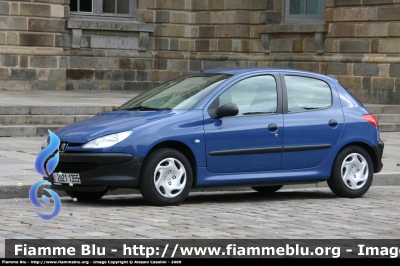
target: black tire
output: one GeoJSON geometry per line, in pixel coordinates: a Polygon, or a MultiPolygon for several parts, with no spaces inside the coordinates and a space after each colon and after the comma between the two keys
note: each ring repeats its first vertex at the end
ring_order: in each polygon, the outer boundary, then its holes
{"type": "Polygon", "coordinates": [[[252,189],[258,192],[265,194],[273,193],[277,191],[283,187],[283,185],[278,185],[280,186],[266,186],[252,187],[252,189]]]}
{"type": "Polygon", "coordinates": [[[331,176],[327,181],[329,187],[334,194],[340,197],[351,198],[355,198],[360,197],[366,193],[372,184],[373,176],[373,164],[369,154],[361,147],[357,146],[348,146],[341,150],[338,154],[334,162],[332,169],[331,176]]]}
{"type": "Polygon", "coordinates": [[[72,198],[76,198],[78,202],[79,201],[93,201],[97,200],[101,198],[107,193],[109,189],[108,188],[103,191],[97,192],[92,192],[74,191],[66,191],[66,194],[72,198]]]}
{"type": "Polygon", "coordinates": [[[139,189],[143,197],[149,204],[157,206],[176,205],[184,201],[188,195],[192,186],[193,178],[193,172],[189,161],[182,153],[174,149],[168,148],[163,148],[151,152],[146,158],[143,164],[139,182],[139,189]]]}

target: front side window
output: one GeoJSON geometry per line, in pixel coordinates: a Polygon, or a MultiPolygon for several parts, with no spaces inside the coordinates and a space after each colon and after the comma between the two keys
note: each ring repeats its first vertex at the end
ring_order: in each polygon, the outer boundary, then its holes
{"type": "Polygon", "coordinates": [[[143,111],[166,110],[186,110],[190,109],[224,81],[232,75],[222,74],[193,74],[191,75],[183,76],[161,84],[158,86],[138,96],[121,106],[116,110],[136,110],[143,111]]]}
{"type": "Polygon", "coordinates": [[[232,86],[219,96],[211,108],[215,108],[216,109],[228,103],[233,103],[238,106],[239,112],[237,116],[256,115],[268,114],[277,112],[277,87],[275,79],[273,76],[266,75],[264,76],[258,76],[246,79],[239,82],[232,86]]]}
{"type": "Polygon", "coordinates": [[[71,14],[88,15],[116,16],[124,17],[125,16],[132,17],[134,14],[134,0],[70,0],[70,8],[71,14]]]}
{"type": "Polygon", "coordinates": [[[325,0],[285,0],[285,21],[296,20],[318,20],[325,21],[325,13],[326,5],[325,0]]]}
{"type": "Polygon", "coordinates": [[[323,81],[317,79],[305,77],[295,76],[285,76],[286,89],[287,93],[288,105],[288,113],[303,112],[313,110],[324,109],[330,107],[332,103],[332,97],[331,90],[328,84],[323,81]]]}

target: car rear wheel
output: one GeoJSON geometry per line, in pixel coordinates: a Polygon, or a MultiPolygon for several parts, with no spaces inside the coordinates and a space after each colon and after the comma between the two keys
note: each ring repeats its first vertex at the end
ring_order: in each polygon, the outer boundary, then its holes
{"type": "Polygon", "coordinates": [[[371,186],[373,178],[373,166],[372,161],[368,153],[362,148],[358,146],[349,146],[340,151],[334,162],[330,179],[327,182],[333,193],[340,197],[355,198],[359,197],[365,194],[371,186]]]}
{"type": "Polygon", "coordinates": [[[92,192],[74,191],[66,191],[66,194],[72,198],[76,198],[78,202],[79,201],[93,201],[97,200],[101,198],[107,193],[109,189],[108,188],[103,191],[96,192],[92,192]]]}
{"type": "Polygon", "coordinates": [[[184,201],[190,192],[193,180],[193,175],[191,166],[187,158],[180,152],[176,150],[168,148],[163,148],[154,151],[147,157],[143,165],[139,183],[139,190],[146,201],[153,205],[159,206],[174,205],[178,204],[184,201]]]}
{"type": "Polygon", "coordinates": [[[256,187],[252,187],[252,189],[258,192],[266,194],[273,193],[277,191],[283,187],[284,186],[280,185],[278,186],[264,186],[256,187]]]}

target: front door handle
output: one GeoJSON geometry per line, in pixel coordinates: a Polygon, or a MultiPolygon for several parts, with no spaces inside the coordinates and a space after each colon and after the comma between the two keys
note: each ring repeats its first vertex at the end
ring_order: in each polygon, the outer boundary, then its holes
{"type": "Polygon", "coordinates": [[[275,124],[271,124],[268,126],[268,130],[273,131],[274,131],[278,130],[278,126],[275,124]]]}
{"type": "Polygon", "coordinates": [[[335,120],[333,119],[329,121],[329,126],[334,127],[338,125],[338,122],[335,120]]]}

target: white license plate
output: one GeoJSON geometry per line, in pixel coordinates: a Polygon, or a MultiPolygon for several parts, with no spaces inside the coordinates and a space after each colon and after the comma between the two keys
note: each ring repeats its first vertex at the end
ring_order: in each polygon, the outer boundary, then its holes
{"type": "Polygon", "coordinates": [[[54,182],[57,183],[64,183],[81,184],[80,176],[79,174],[67,173],[53,173],[54,182]]]}

